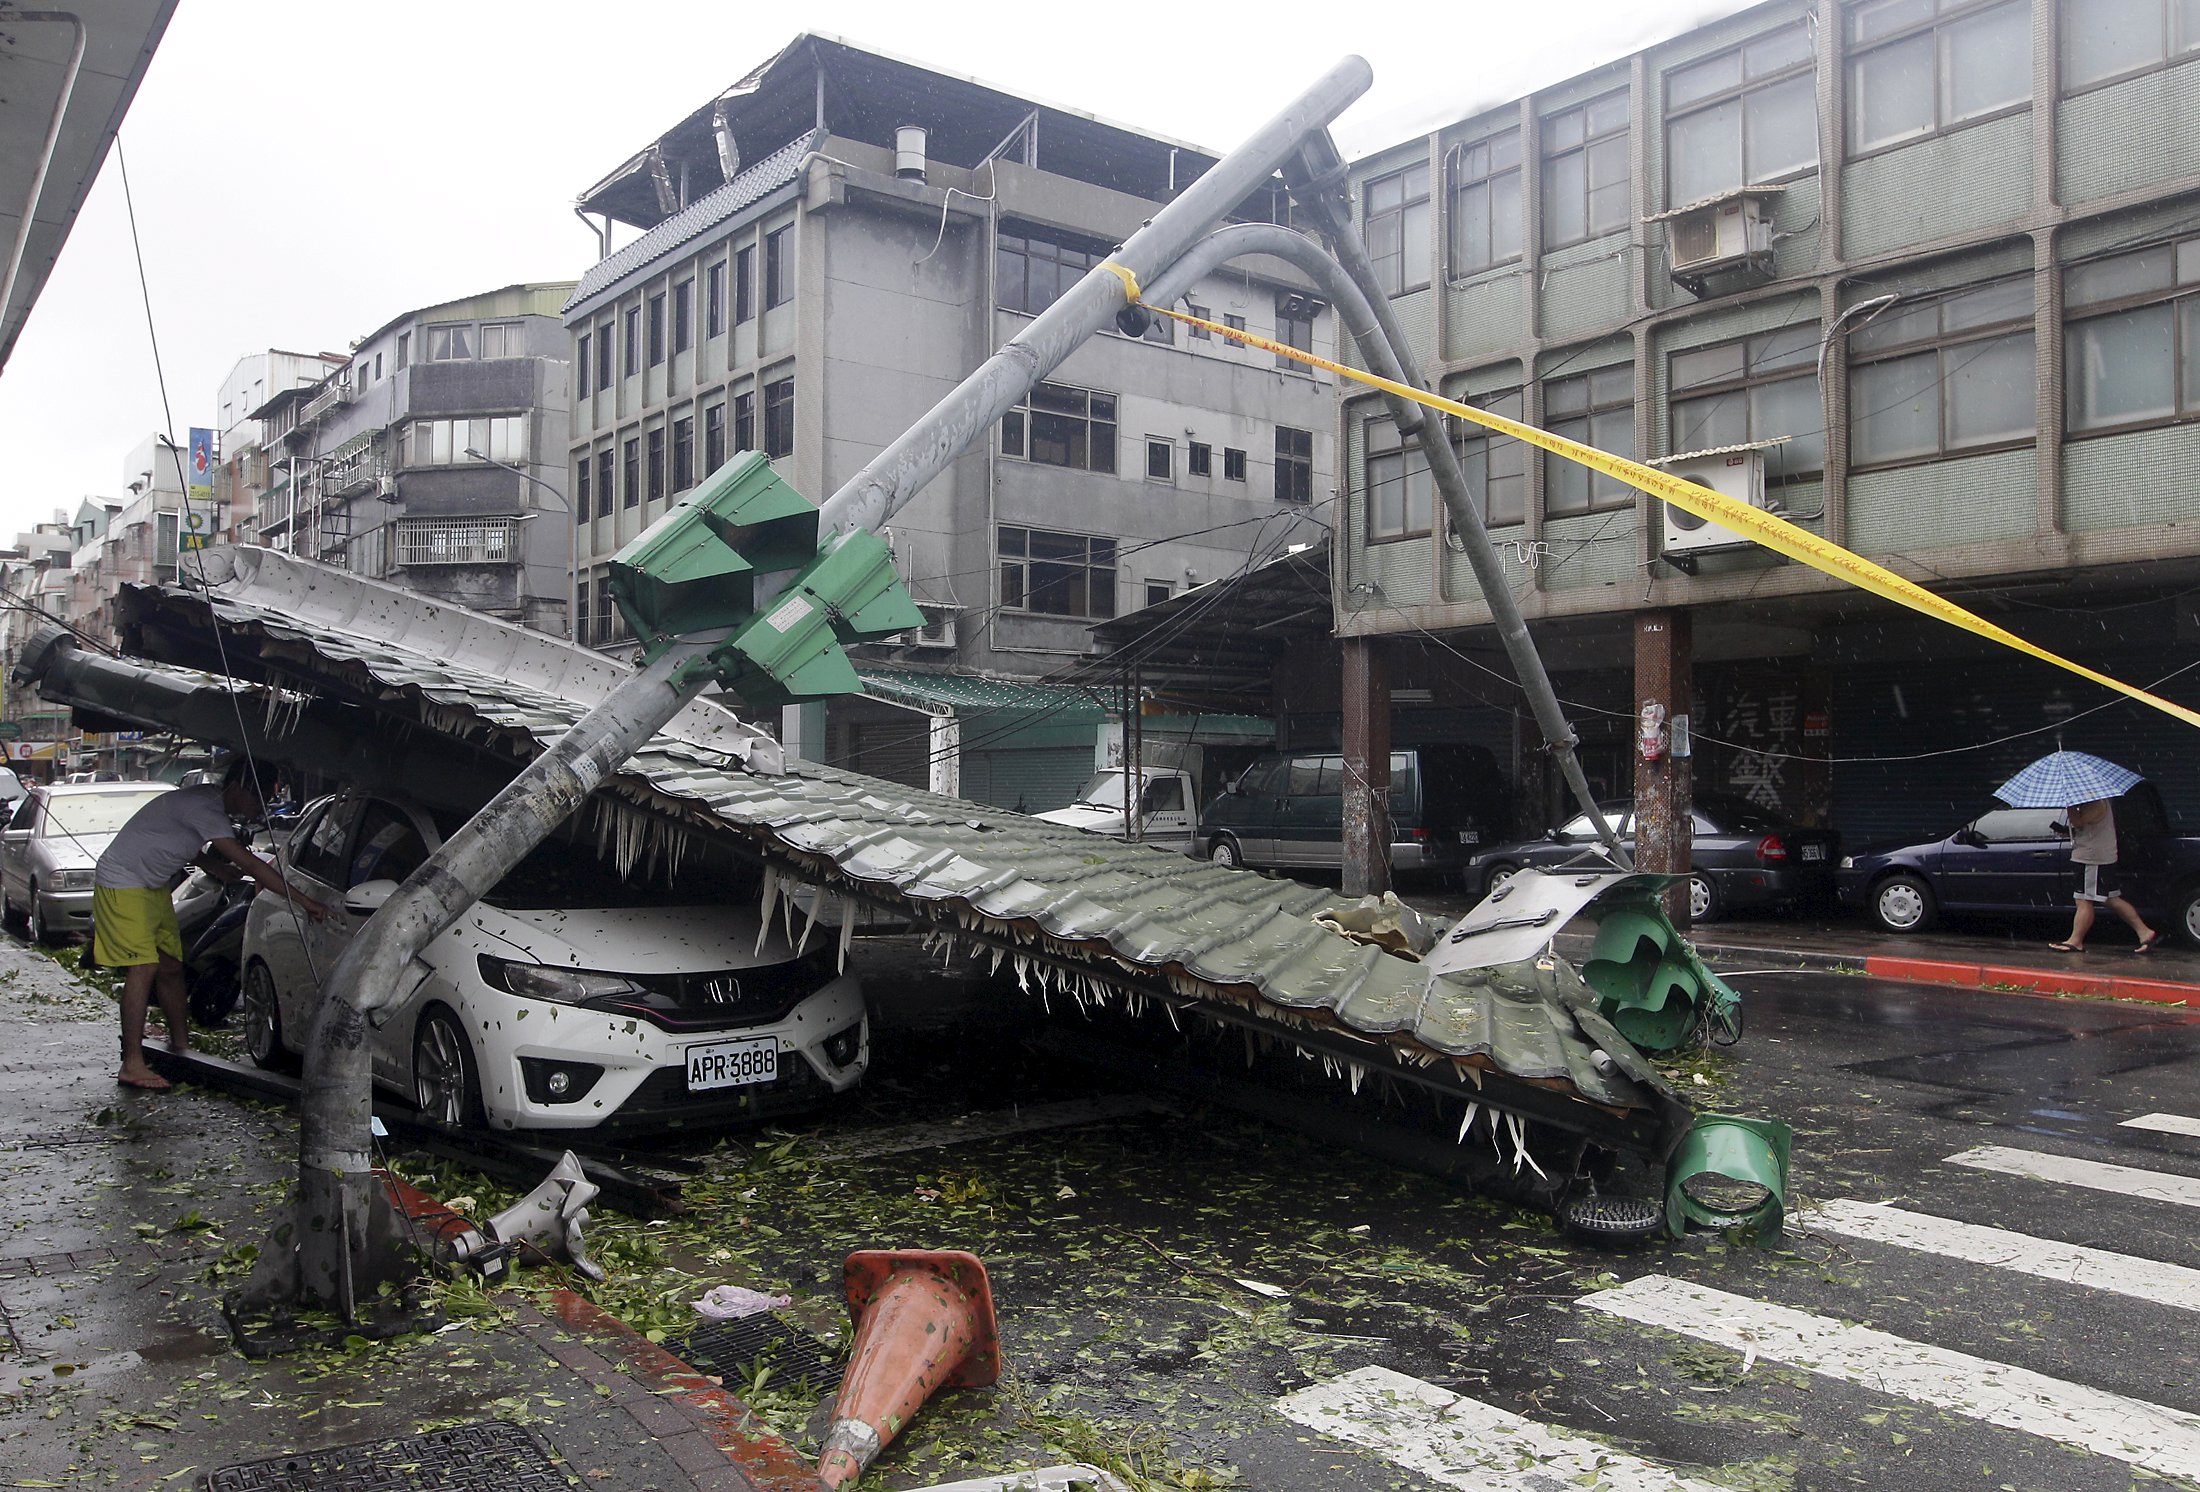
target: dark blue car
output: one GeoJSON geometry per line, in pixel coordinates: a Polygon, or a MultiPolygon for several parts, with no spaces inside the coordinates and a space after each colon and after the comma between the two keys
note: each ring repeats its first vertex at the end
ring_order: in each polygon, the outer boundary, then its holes
{"type": "MultiPolygon", "coordinates": [[[[2072,904],[2068,837],[2063,810],[1995,808],[1940,839],[1867,851],[1843,858],[1836,881],[1841,902],[1864,911],[1880,928],[1893,933],[1917,933],[1932,927],[1943,912],[2008,914],[2067,919],[2072,904]]],[[[2120,865],[2125,869],[2123,892],[2155,926],[2179,933],[2187,942],[2200,944],[2200,839],[2170,833],[2156,794],[2144,783],[2116,802],[2120,865]]]]}

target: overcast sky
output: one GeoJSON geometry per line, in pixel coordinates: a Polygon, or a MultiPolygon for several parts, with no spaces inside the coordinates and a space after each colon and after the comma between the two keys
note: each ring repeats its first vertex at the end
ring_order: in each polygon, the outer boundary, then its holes
{"type": "MultiPolygon", "coordinates": [[[[237,357],[268,348],[335,351],[408,309],[520,281],[576,278],[594,258],[594,239],[570,211],[578,192],[807,28],[1221,151],[1231,148],[1342,55],[1357,52],[1373,64],[1375,86],[1334,128],[1347,156],[1365,153],[1741,8],[1740,0],[1554,0],[1534,6],[1485,0],[1374,13],[1349,4],[1188,5],[1130,10],[970,0],[952,7],[831,0],[783,9],[706,0],[642,0],[617,6],[551,0],[327,6],[287,0],[183,0],[121,130],[176,437],[193,424],[217,425],[217,386],[237,357]]],[[[87,495],[122,496],[131,447],[166,425],[116,162],[111,154],[0,381],[0,442],[10,479],[0,490],[0,542],[87,495]]]]}

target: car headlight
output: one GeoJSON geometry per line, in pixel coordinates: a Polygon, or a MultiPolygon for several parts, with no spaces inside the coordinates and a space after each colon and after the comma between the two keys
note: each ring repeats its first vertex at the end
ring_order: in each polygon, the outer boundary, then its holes
{"type": "Polygon", "coordinates": [[[1856,860],[1854,856],[1843,856],[1839,863],[1839,868],[1846,870],[1855,868],[1856,860]]]}
{"type": "Polygon", "coordinates": [[[522,997],[575,1005],[604,996],[638,993],[642,988],[626,976],[510,961],[479,954],[478,965],[482,978],[490,987],[522,997]]]}
{"type": "Polygon", "coordinates": [[[83,891],[93,888],[95,873],[92,869],[61,870],[53,874],[50,883],[51,890],[63,892],[83,891]]]}

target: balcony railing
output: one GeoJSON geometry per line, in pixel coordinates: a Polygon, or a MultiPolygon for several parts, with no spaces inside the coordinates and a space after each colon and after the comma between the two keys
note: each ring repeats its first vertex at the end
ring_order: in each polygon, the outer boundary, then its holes
{"type": "Polygon", "coordinates": [[[353,392],[351,385],[343,382],[332,382],[302,406],[299,416],[300,424],[314,424],[332,411],[349,403],[353,392]]]}
{"type": "Polygon", "coordinates": [[[397,525],[395,562],[400,567],[439,565],[502,564],[515,562],[520,558],[519,523],[512,517],[468,519],[444,518],[403,519],[397,525]]]}

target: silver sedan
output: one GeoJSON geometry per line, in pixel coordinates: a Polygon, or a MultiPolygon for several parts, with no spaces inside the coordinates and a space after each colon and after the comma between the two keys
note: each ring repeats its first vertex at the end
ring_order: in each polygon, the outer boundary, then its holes
{"type": "Polygon", "coordinates": [[[155,795],[174,790],[161,782],[37,786],[16,806],[0,839],[0,920],[13,930],[27,930],[39,943],[54,943],[64,936],[90,930],[94,868],[99,857],[118,831],[155,795]]]}

